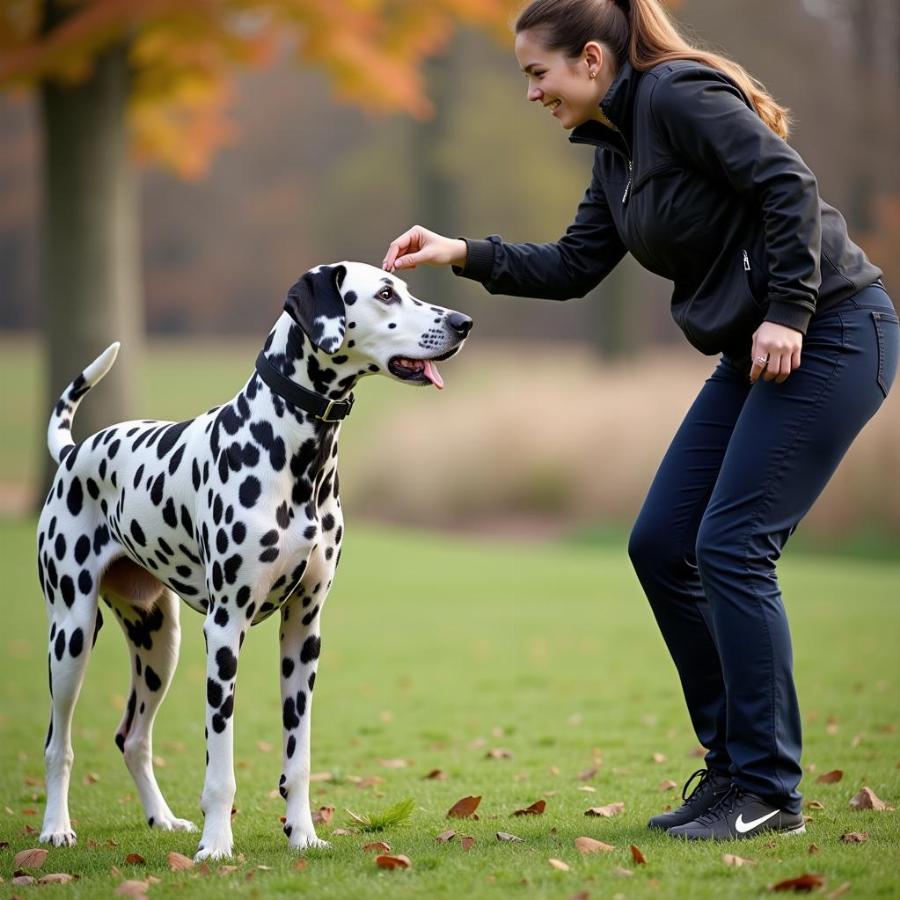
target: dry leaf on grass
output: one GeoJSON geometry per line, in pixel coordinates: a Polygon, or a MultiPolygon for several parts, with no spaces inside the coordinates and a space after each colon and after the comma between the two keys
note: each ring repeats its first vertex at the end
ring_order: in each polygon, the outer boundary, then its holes
{"type": "Polygon", "coordinates": [[[16,876],[11,879],[11,884],[18,886],[28,886],[35,883],[35,879],[33,876],[25,875],[19,875],[21,876],[16,876]]]}
{"type": "Polygon", "coordinates": [[[590,816],[605,817],[609,818],[618,815],[624,811],[624,802],[614,802],[605,806],[591,807],[585,812],[585,816],[590,816]]]}
{"type": "Polygon", "coordinates": [[[546,801],[542,799],[537,801],[525,808],[514,811],[513,816],[535,815],[541,815],[544,813],[546,806],[546,801]]]}
{"type": "Polygon", "coordinates": [[[463,850],[466,851],[470,850],[475,843],[475,838],[471,836],[462,836],[460,840],[461,845],[463,850]]]}
{"type": "Polygon", "coordinates": [[[880,799],[875,794],[869,787],[864,786],[849,802],[850,807],[859,810],[867,810],[886,811],[894,809],[880,799]]]}
{"type": "Polygon", "coordinates": [[[410,869],[412,864],[408,857],[404,855],[382,855],[375,858],[379,868],[388,869],[410,869]]]}
{"type": "Polygon", "coordinates": [[[813,842],[808,849],[808,853],[812,856],[821,852],[819,847],[813,842]]]}
{"type": "Polygon", "coordinates": [[[851,832],[850,833],[841,834],[840,841],[844,843],[863,843],[869,840],[869,833],[851,832]]]}
{"type": "Polygon", "coordinates": [[[171,871],[181,871],[193,868],[194,864],[193,860],[188,857],[176,852],[170,851],[167,858],[168,864],[171,871]]]}
{"type": "Polygon", "coordinates": [[[331,823],[335,810],[334,806],[326,806],[324,807],[320,807],[312,816],[314,824],[318,824],[327,825],[331,823]]]}
{"type": "Polygon", "coordinates": [[[149,888],[149,884],[145,881],[135,880],[127,880],[120,883],[115,892],[115,895],[129,897],[145,897],[149,888]]]}
{"type": "Polygon", "coordinates": [[[820,775],[816,780],[816,783],[827,784],[836,783],[842,780],[844,773],[842,770],[836,769],[820,775]]]}
{"type": "Polygon", "coordinates": [[[587,836],[582,836],[575,839],[574,844],[575,848],[582,854],[589,854],[603,852],[611,852],[615,850],[614,846],[587,836]]]}
{"type": "Polygon", "coordinates": [[[316,782],[329,782],[333,780],[333,774],[330,772],[320,772],[311,774],[309,779],[311,783],[316,782]]]}
{"type": "Polygon", "coordinates": [[[48,855],[48,850],[40,848],[30,848],[16,853],[14,859],[14,867],[21,868],[37,869],[42,867],[48,855]]]}
{"type": "Polygon", "coordinates": [[[436,841],[439,843],[446,843],[452,840],[456,836],[456,832],[452,830],[447,830],[436,836],[436,841]]]}
{"type": "Polygon", "coordinates": [[[302,871],[306,869],[307,865],[307,861],[301,857],[294,863],[292,867],[294,871],[302,871]]]}
{"type": "Polygon", "coordinates": [[[497,832],[496,835],[497,840],[504,842],[525,842],[521,838],[513,834],[505,832],[497,832]]]}
{"type": "Polygon", "coordinates": [[[440,769],[433,769],[423,776],[423,780],[447,780],[447,773],[440,769]]]}
{"type": "Polygon", "coordinates": [[[628,869],[624,867],[619,866],[614,869],[614,874],[620,877],[632,877],[634,874],[633,870],[628,869]]]}
{"type": "Polygon", "coordinates": [[[734,867],[742,867],[746,865],[754,865],[756,860],[745,858],[732,854],[724,854],[722,857],[723,862],[727,865],[734,867]]]}
{"type": "Polygon", "coordinates": [[[385,853],[390,853],[391,847],[389,843],[382,841],[375,842],[371,842],[364,844],[362,849],[368,852],[373,851],[377,851],[385,853]]]}
{"type": "Polygon", "coordinates": [[[548,862],[550,866],[560,871],[564,871],[566,872],[570,871],[570,866],[563,861],[555,858],[549,858],[548,862]]]}
{"type": "Polygon", "coordinates": [[[676,782],[667,779],[659,782],[659,789],[662,791],[674,790],[678,786],[676,782]]]}
{"type": "Polygon", "coordinates": [[[238,870],[238,867],[233,865],[220,865],[217,870],[217,873],[220,877],[227,876],[238,870]]]}
{"type": "Polygon", "coordinates": [[[447,817],[452,818],[460,818],[462,819],[472,817],[481,801],[482,796],[467,796],[458,801],[447,813],[447,817]]]}
{"type": "Polygon", "coordinates": [[[835,889],[826,895],[827,900],[835,900],[849,891],[851,886],[851,882],[844,882],[835,889]]]}
{"type": "Polygon", "coordinates": [[[811,800],[806,804],[807,808],[815,810],[825,810],[825,805],[819,801],[815,800],[811,800]]]}
{"type": "Polygon", "coordinates": [[[594,766],[590,768],[579,773],[578,778],[585,781],[591,780],[598,772],[599,770],[597,766],[594,766]]]}
{"type": "Polygon", "coordinates": [[[145,858],[141,854],[137,853],[131,853],[126,856],[125,861],[126,864],[134,865],[135,864],[145,864],[146,862],[145,858]]]}
{"type": "Polygon", "coordinates": [[[817,874],[805,873],[795,878],[783,880],[771,886],[770,890],[778,892],[786,891],[807,892],[823,887],[826,880],[824,876],[817,874]]]}
{"type": "Polygon", "coordinates": [[[652,757],[655,764],[661,764],[666,763],[667,759],[666,755],[658,752],[654,752],[652,757]]]}
{"type": "Polygon", "coordinates": [[[507,749],[501,748],[495,748],[490,750],[486,753],[485,758],[496,759],[511,759],[513,755],[512,752],[507,749]]]}
{"type": "Polygon", "coordinates": [[[393,759],[380,759],[379,762],[382,767],[393,769],[398,769],[410,767],[410,763],[408,760],[400,758],[395,758],[393,759]]]}
{"type": "Polygon", "coordinates": [[[631,845],[630,849],[633,861],[636,864],[646,864],[647,861],[646,858],[640,849],[635,845],[631,845]]]}
{"type": "Polygon", "coordinates": [[[75,880],[76,876],[66,873],[49,873],[39,878],[37,883],[42,884],[64,884],[75,880]]]}

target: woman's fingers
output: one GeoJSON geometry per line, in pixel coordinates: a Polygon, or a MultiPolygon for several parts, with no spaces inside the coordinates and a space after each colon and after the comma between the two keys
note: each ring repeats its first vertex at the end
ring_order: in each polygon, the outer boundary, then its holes
{"type": "Polygon", "coordinates": [[[764,381],[784,382],[800,365],[802,342],[802,333],[788,327],[765,321],[753,335],[750,380],[755,383],[762,374],[764,381]]]}
{"type": "Polygon", "coordinates": [[[382,267],[388,271],[392,271],[397,265],[397,260],[411,252],[419,251],[421,244],[421,233],[418,226],[414,226],[395,239],[389,246],[387,253],[383,261],[382,267]]]}

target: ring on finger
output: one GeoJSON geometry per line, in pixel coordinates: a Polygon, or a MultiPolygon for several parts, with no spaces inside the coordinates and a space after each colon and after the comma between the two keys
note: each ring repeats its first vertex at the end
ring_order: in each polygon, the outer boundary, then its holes
{"type": "Polygon", "coordinates": [[[759,356],[755,358],[755,362],[759,364],[764,367],[768,364],[769,358],[768,354],[765,356],[759,356]]]}

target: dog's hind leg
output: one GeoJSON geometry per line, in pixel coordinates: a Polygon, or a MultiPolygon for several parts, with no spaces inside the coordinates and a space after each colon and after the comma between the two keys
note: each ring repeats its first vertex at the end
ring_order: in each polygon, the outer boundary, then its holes
{"type": "Polygon", "coordinates": [[[45,746],[46,786],[46,807],[40,841],[57,846],[72,846],[76,839],[69,816],[68,801],[69,786],[74,757],[71,741],[72,718],[95,637],[101,621],[98,608],[95,579],[87,569],[79,570],[68,564],[65,547],[66,540],[55,541],[56,552],[42,552],[40,569],[50,622],[48,667],[51,698],[51,718],[45,746]]]}
{"type": "Polygon", "coordinates": [[[156,713],[167,691],[177,664],[180,642],[180,599],[168,589],[162,589],[148,609],[146,604],[136,605],[112,594],[113,608],[125,634],[130,652],[132,679],[128,705],[116,733],[115,741],[135,782],[150,827],[166,830],[195,831],[196,827],[192,822],[175,817],[160,791],[153,769],[152,731],[156,713]]]}

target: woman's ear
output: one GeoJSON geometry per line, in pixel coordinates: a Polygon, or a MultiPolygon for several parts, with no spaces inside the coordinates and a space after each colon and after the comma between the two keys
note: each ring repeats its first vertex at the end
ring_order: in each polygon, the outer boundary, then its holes
{"type": "Polygon", "coordinates": [[[596,41],[589,41],[585,46],[582,54],[587,66],[589,74],[594,71],[593,77],[596,77],[602,67],[606,51],[602,44],[596,41]]]}

